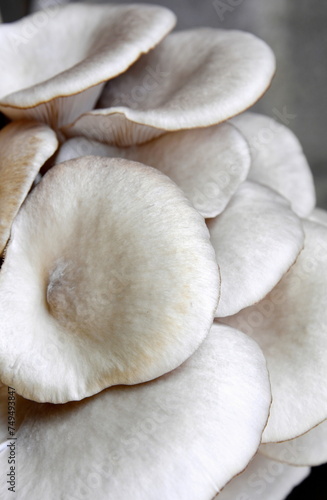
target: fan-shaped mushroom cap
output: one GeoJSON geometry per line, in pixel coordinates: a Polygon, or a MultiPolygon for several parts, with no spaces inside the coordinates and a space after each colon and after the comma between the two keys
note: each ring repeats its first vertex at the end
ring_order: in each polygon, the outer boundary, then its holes
{"type": "Polygon", "coordinates": [[[327,461],[327,419],[325,421],[304,434],[292,440],[279,443],[272,443],[261,445],[260,452],[266,456],[275,460],[294,465],[299,466],[307,465],[312,466],[321,465],[327,461]]]}
{"type": "Polygon", "coordinates": [[[9,238],[12,223],[20,207],[27,195],[39,170],[43,165],[53,154],[57,148],[58,142],[55,134],[51,129],[44,125],[33,122],[16,122],[8,125],[0,131],[0,254],[2,253],[9,238]]]}
{"type": "Polygon", "coordinates": [[[263,443],[289,440],[301,435],[327,418],[327,365],[326,361],[327,339],[326,277],[327,273],[327,227],[308,221],[304,221],[305,237],[305,245],[296,262],[280,282],[265,299],[253,306],[243,310],[236,315],[222,320],[252,336],[259,343],[266,357],[271,381],[273,400],[268,423],[263,435],[263,443]]]}
{"type": "Polygon", "coordinates": [[[294,467],[276,462],[264,457],[258,453],[253,460],[248,466],[243,473],[236,477],[224,488],[220,494],[215,497],[216,500],[284,500],[294,487],[300,483],[310,474],[310,467],[294,467]]]}
{"type": "Polygon", "coordinates": [[[149,51],[171,30],[175,23],[175,15],[164,7],[144,5],[86,5],[76,3],[36,13],[14,23],[0,26],[0,66],[11,68],[10,72],[2,71],[0,86],[0,110],[11,118],[32,117],[50,124],[55,128],[76,118],[82,113],[92,109],[103,87],[103,83],[125,71],[140,55],[149,51]]]}
{"type": "Polygon", "coordinates": [[[126,146],[147,141],[167,131],[204,127],[222,122],[246,109],[259,99],[269,85],[275,69],[275,61],[273,53],[267,45],[253,35],[242,32],[205,28],[174,33],[170,35],[156,48],[133,65],[126,74],[111,81],[105,88],[98,107],[106,109],[97,109],[80,117],[70,126],[64,129],[68,135],[81,135],[104,142],[126,146]]]}
{"type": "Polygon", "coordinates": [[[198,348],[210,329],[218,299],[219,277],[215,256],[203,218],[193,208],[179,189],[170,179],[155,169],[121,159],[86,157],[53,167],[31,193],[15,221],[0,278],[0,367],[2,382],[12,386],[25,397],[39,401],[62,402],[84,398],[111,385],[137,383],[152,379],[178,366],[198,348]]]}
{"type": "Polygon", "coordinates": [[[145,144],[127,148],[120,148],[103,144],[80,137],[71,139],[65,142],[61,148],[56,160],[57,164],[65,160],[88,154],[111,157],[122,157],[149,165],[158,169],[170,177],[184,192],[197,210],[205,217],[214,217],[223,211],[228,202],[238,187],[246,178],[250,167],[250,156],[247,144],[239,132],[232,125],[226,124],[200,129],[168,133],[145,144]]]}
{"type": "MultiPolygon", "coordinates": [[[[178,500],[208,500],[236,474],[243,470],[256,451],[268,415],[271,396],[265,360],[256,343],[242,333],[221,325],[214,325],[210,333],[196,352],[177,369],[151,382],[128,387],[113,387],[81,402],[62,405],[51,405],[34,403],[19,432],[19,458],[17,465],[21,497],[39,500],[51,497],[51,491],[57,499],[62,491],[67,498],[85,497],[98,499],[145,500],[161,499],[178,500]]],[[[5,483],[1,480],[0,485],[3,500],[9,499],[5,483]]],[[[0,464],[5,464],[7,457],[0,453],[0,464]]]]}
{"type": "Polygon", "coordinates": [[[275,192],[264,186],[246,181],[240,187],[227,206],[223,213],[216,218],[208,221],[208,225],[213,246],[215,250],[221,273],[221,296],[216,313],[217,318],[230,315],[261,300],[279,281],[295,260],[303,246],[304,236],[301,220],[291,210],[287,201],[275,192]]]}
{"type": "Polygon", "coordinates": [[[247,140],[252,154],[252,161],[248,179],[271,187],[291,202],[291,206],[295,213],[302,217],[308,216],[315,204],[315,191],[312,173],[299,142],[295,135],[288,128],[267,116],[249,112],[233,118],[232,122],[242,133],[247,140]]]}

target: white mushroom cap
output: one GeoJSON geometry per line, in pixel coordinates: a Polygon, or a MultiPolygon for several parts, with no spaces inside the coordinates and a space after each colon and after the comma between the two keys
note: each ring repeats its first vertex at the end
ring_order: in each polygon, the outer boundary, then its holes
{"type": "Polygon", "coordinates": [[[248,112],[234,118],[232,122],[242,133],[249,143],[252,156],[252,161],[248,179],[271,187],[291,202],[291,206],[295,213],[302,217],[308,216],[315,204],[315,191],[313,177],[300,143],[291,130],[270,117],[254,113],[248,112]]]}
{"type": "Polygon", "coordinates": [[[84,398],[112,385],[138,383],[158,377],[179,365],[195,351],[210,329],[218,300],[219,278],[215,256],[203,218],[191,206],[177,186],[167,177],[155,169],[121,159],[86,157],[53,167],[31,193],[15,221],[0,278],[0,367],[2,382],[15,387],[22,396],[39,401],[62,402],[84,398]]]}
{"type": "MultiPolygon", "coordinates": [[[[66,497],[72,498],[84,496],[100,500],[115,499],[151,500],[156,499],[183,500],[209,500],[236,474],[243,470],[256,451],[268,415],[271,398],[265,360],[256,343],[240,332],[221,325],[214,325],[209,335],[195,353],[177,369],[151,382],[130,387],[114,387],[81,402],[62,405],[34,404],[19,430],[19,459],[17,465],[20,497],[37,499],[66,497]]],[[[0,481],[0,490],[3,500],[9,499],[5,481],[0,481]]],[[[6,463],[6,457],[0,454],[0,465],[6,463]]]]}
{"type": "Polygon", "coordinates": [[[266,456],[280,462],[298,466],[302,466],[306,465],[313,466],[320,465],[327,462],[327,419],[325,421],[301,436],[292,440],[279,443],[272,443],[261,445],[260,452],[266,456]]]}
{"type": "Polygon", "coordinates": [[[51,129],[44,125],[33,122],[16,122],[8,125],[0,130],[0,248],[1,255],[10,236],[11,226],[14,219],[20,207],[27,195],[37,174],[42,166],[53,154],[59,145],[55,134],[51,129]]]}
{"type": "Polygon", "coordinates": [[[92,109],[102,89],[104,82],[122,73],[143,54],[155,46],[175,25],[175,16],[170,10],[158,6],[138,5],[88,5],[75,3],[36,13],[19,21],[0,27],[0,64],[3,69],[0,84],[0,110],[11,118],[32,117],[50,124],[55,128],[64,123],[69,123],[85,111],[92,109]],[[4,70],[10,67],[10,71],[4,70]]]}
{"type": "Polygon", "coordinates": [[[216,317],[221,317],[231,315],[261,300],[278,282],[294,262],[303,247],[304,235],[301,220],[291,210],[287,201],[275,192],[264,186],[246,181],[240,187],[227,206],[223,213],[208,222],[212,244],[215,250],[221,273],[221,296],[216,313],[216,317]]]}
{"type": "Polygon", "coordinates": [[[275,70],[275,61],[273,53],[267,45],[253,35],[237,31],[219,30],[205,28],[174,33],[170,35],[155,49],[140,59],[126,74],[111,81],[105,88],[98,107],[106,109],[97,109],[80,117],[71,126],[64,128],[67,135],[82,135],[99,141],[126,146],[147,141],[159,135],[164,131],[169,131],[210,126],[222,122],[246,109],[257,101],[265,91],[269,85],[275,70]]]}
{"type": "Polygon", "coordinates": [[[291,491],[309,475],[310,471],[310,467],[294,467],[287,465],[278,463],[265,457],[258,453],[253,460],[248,466],[245,471],[231,481],[214,500],[284,500],[291,491]]]}
{"type": "Polygon", "coordinates": [[[296,437],[306,432],[327,418],[327,365],[326,361],[327,339],[326,277],[327,273],[327,227],[308,221],[304,221],[305,237],[305,245],[296,262],[271,293],[256,305],[243,310],[236,315],[222,320],[252,336],[259,343],[266,357],[271,382],[273,399],[269,420],[263,435],[263,443],[285,441],[296,437]]]}
{"type": "Polygon", "coordinates": [[[56,159],[56,163],[87,154],[111,157],[120,157],[141,162],[156,168],[170,177],[184,192],[197,210],[205,217],[214,217],[223,211],[231,197],[247,176],[250,166],[250,157],[248,145],[240,133],[231,125],[225,123],[220,125],[199,129],[168,133],[145,144],[127,148],[121,148],[107,145],[80,137],[70,139],[63,144],[56,159]]]}

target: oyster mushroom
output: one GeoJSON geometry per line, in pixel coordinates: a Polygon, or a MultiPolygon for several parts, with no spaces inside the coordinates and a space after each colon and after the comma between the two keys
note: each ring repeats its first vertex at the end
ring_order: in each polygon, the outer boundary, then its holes
{"type": "Polygon", "coordinates": [[[297,215],[290,209],[288,202],[274,191],[264,186],[248,181],[242,184],[231,200],[222,214],[208,222],[211,239],[219,263],[222,280],[221,296],[216,313],[217,318],[232,315],[264,298],[267,293],[271,291],[294,262],[303,247],[304,241],[304,234],[301,221],[297,215]]]}
{"type": "Polygon", "coordinates": [[[15,221],[0,276],[0,314],[3,319],[0,328],[0,367],[3,383],[14,387],[19,394],[33,400],[60,403],[90,396],[111,385],[140,383],[155,378],[177,367],[197,349],[210,329],[218,300],[219,278],[215,256],[203,218],[196,212],[176,185],[159,171],[127,160],[95,157],[85,157],[52,167],[31,193],[15,221]]]}
{"type": "Polygon", "coordinates": [[[325,300],[326,292],[327,252],[327,227],[304,219],[305,246],[295,263],[278,284],[262,301],[241,311],[237,314],[220,320],[247,333],[259,343],[266,357],[271,383],[273,400],[267,426],[263,434],[263,443],[286,441],[300,436],[325,420],[327,409],[326,384],[327,370],[326,361],[327,337],[326,333],[327,313],[325,300]]]}
{"type": "Polygon", "coordinates": [[[294,439],[278,443],[270,443],[261,445],[259,452],[271,459],[297,466],[302,466],[306,465],[313,466],[321,465],[327,461],[327,420],[326,420],[304,434],[294,439]]]}
{"type": "Polygon", "coordinates": [[[76,3],[35,13],[17,22],[0,26],[0,44],[2,48],[0,56],[0,66],[11,66],[11,71],[2,73],[0,84],[0,110],[12,119],[25,118],[32,118],[49,124],[55,129],[77,118],[80,114],[93,108],[106,81],[122,73],[143,54],[155,46],[175,25],[175,16],[170,10],[158,6],[136,5],[88,5],[76,3]]]}
{"type": "MultiPolygon", "coordinates": [[[[19,459],[17,463],[17,475],[19,479],[19,492],[22,497],[38,500],[63,492],[66,498],[128,499],[143,500],[163,499],[178,500],[206,500],[213,497],[232,477],[242,471],[256,452],[268,415],[271,398],[266,362],[256,343],[243,333],[222,325],[214,325],[206,339],[192,356],[177,369],[151,382],[127,387],[112,387],[86,400],[64,405],[32,404],[17,435],[19,442],[19,459]]],[[[0,493],[3,500],[11,497],[3,480],[0,484],[0,493]]],[[[8,457],[3,452],[0,456],[0,467],[4,467],[8,457]]]]}
{"type": "Polygon", "coordinates": [[[250,155],[248,145],[240,133],[228,123],[201,129],[181,131],[168,133],[147,143],[126,148],[111,146],[81,137],[70,139],[63,144],[56,159],[56,163],[88,154],[111,157],[121,157],[140,162],[158,169],[170,177],[184,192],[197,210],[205,217],[214,217],[223,211],[231,197],[247,176],[250,166],[250,155]]]}
{"type": "Polygon", "coordinates": [[[294,467],[287,465],[278,463],[262,456],[261,454],[257,454],[250,464],[247,467],[243,473],[233,479],[217,496],[214,500],[263,500],[284,500],[294,487],[300,483],[310,474],[310,467],[294,467]]]}
{"type": "Polygon", "coordinates": [[[252,160],[248,178],[253,181],[267,185],[278,192],[290,201],[293,211],[301,217],[307,217],[315,205],[315,191],[312,173],[297,137],[293,134],[291,130],[270,117],[250,112],[247,112],[233,118],[232,122],[243,134],[249,144],[252,160]]]}
{"type": "Polygon", "coordinates": [[[55,134],[51,129],[44,125],[33,122],[26,122],[22,121],[12,123],[3,128],[0,132],[0,176],[1,180],[0,189],[0,254],[2,253],[10,236],[12,223],[17,214],[19,209],[26,197],[40,169],[56,150],[58,146],[58,142],[55,134]]]}
{"type": "Polygon", "coordinates": [[[275,61],[272,51],[265,43],[254,36],[243,32],[218,30],[205,28],[174,33],[168,36],[159,46],[136,62],[125,74],[109,82],[101,97],[99,108],[83,115],[72,124],[63,129],[68,136],[79,135],[104,142],[126,146],[147,141],[160,135],[165,131],[174,131],[192,128],[206,127],[222,122],[246,109],[258,100],[270,84],[275,68],[275,61]]]}

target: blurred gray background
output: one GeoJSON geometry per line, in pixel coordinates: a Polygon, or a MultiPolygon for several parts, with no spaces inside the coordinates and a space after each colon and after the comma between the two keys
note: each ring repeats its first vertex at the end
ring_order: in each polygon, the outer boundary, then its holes
{"type": "MultiPolygon", "coordinates": [[[[327,141],[325,137],[327,129],[327,32],[326,28],[327,18],[327,2],[323,0],[144,0],[140,1],[126,0],[117,0],[113,3],[153,3],[167,6],[177,14],[178,20],[177,29],[185,29],[197,26],[247,30],[264,39],[274,50],[277,60],[277,72],[271,87],[254,109],[276,118],[281,115],[287,118],[287,124],[299,138],[315,176],[318,201],[318,205],[327,207],[327,141]]],[[[65,0],[0,0],[1,15],[5,21],[11,21],[24,15],[30,10],[55,4],[66,3],[65,0]]],[[[101,3],[101,0],[88,0],[89,3],[101,3]]]]}

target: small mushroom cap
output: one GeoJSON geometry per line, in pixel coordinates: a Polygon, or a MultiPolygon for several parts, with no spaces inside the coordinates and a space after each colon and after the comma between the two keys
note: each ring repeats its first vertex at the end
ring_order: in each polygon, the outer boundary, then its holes
{"type": "Polygon", "coordinates": [[[170,177],[184,192],[197,210],[205,217],[214,217],[223,211],[231,197],[247,176],[250,166],[250,157],[248,145],[240,133],[231,125],[225,123],[220,125],[200,129],[175,132],[168,133],[145,144],[127,148],[121,148],[107,145],[80,137],[70,139],[63,144],[56,160],[57,163],[87,154],[111,157],[121,157],[140,162],[158,169],[170,177]]]}
{"type": "Polygon", "coordinates": [[[12,223],[28,193],[38,172],[43,165],[54,153],[58,146],[58,142],[55,134],[51,129],[44,125],[33,122],[14,122],[3,128],[0,132],[0,254],[2,253],[10,236],[12,223]]]}
{"type": "Polygon", "coordinates": [[[224,318],[223,322],[237,328],[253,337],[260,345],[266,357],[271,383],[273,399],[268,423],[263,434],[263,443],[285,441],[299,436],[325,420],[327,416],[327,365],[326,361],[327,339],[326,277],[327,273],[327,227],[308,221],[304,221],[305,237],[305,245],[296,262],[269,295],[256,305],[243,310],[234,316],[224,318]]]}
{"type": "MultiPolygon", "coordinates": [[[[21,497],[43,500],[54,492],[53,498],[82,496],[83,491],[100,500],[117,499],[151,500],[156,499],[183,500],[209,500],[234,476],[244,469],[256,451],[268,415],[271,398],[265,359],[256,343],[240,332],[221,325],[214,325],[206,339],[192,356],[177,369],[153,381],[133,386],[113,387],[97,395],[80,402],[63,405],[33,404],[19,432],[19,458],[17,465],[21,497]]],[[[5,482],[0,481],[0,491],[4,500],[9,498],[5,482]]],[[[0,454],[0,465],[7,458],[0,454]]]]}
{"type": "Polygon", "coordinates": [[[155,46],[175,25],[175,15],[164,7],[144,5],[89,5],[74,3],[33,14],[19,21],[0,27],[0,42],[1,48],[0,65],[11,70],[3,72],[0,83],[0,109],[11,118],[32,117],[50,124],[54,127],[73,120],[85,111],[92,109],[102,89],[104,82],[122,73],[143,54],[155,46]]]}
{"type": "Polygon", "coordinates": [[[297,215],[291,210],[287,201],[275,192],[264,186],[246,181],[240,187],[231,200],[222,214],[208,222],[212,245],[215,250],[221,273],[221,296],[216,313],[216,317],[221,317],[231,315],[263,299],[267,293],[271,291],[294,262],[303,247],[304,241],[304,234],[301,221],[297,215]]]}
{"type": "Polygon", "coordinates": [[[218,300],[219,278],[215,256],[203,218],[193,208],[178,187],[167,177],[155,169],[121,159],[86,157],[54,166],[33,190],[16,219],[0,277],[0,367],[3,383],[15,386],[17,392],[30,399],[57,403],[84,398],[112,385],[138,383],[158,377],[179,365],[195,351],[210,329],[218,300]]]}
{"type": "Polygon", "coordinates": [[[284,500],[294,487],[300,483],[310,474],[310,467],[294,467],[287,465],[278,463],[265,457],[258,453],[242,474],[236,477],[216,496],[214,500],[284,500]]]}
{"type": "Polygon", "coordinates": [[[306,433],[292,440],[279,443],[272,443],[261,445],[260,450],[261,453],[269,458],[292,465],[299,466],[316,466],[327,462],[327,419],[324,422],[318,425],[306,433]]]}
{"type": "Polygon", "coordinates": [[[105,88],[98,107],[105,109],[97,109],[78,118],[75,123],[64,129],[67,135],[81,135],[100,141],[126,146],[147,141],[165,131],[174,131],[191,128],[206,127],[222,122],[248,108],[258,100],[270,84],[275,68],[275,60],[271,49],[262,41],[250,34],[237,31],[219,30],[205,28],[174,33],[170,35],[155,49],[143,57],[124,74],[110,82],[105,88]]]}
{"type": "Polygon", "coordinates": [[[246,112],[232,119],[232,123],[240,130],[249,143],[252,159],[251,167],[249,173],[249,180],[261,183],[270,187],[278,192],[291,202],[292,210],[301,217],[307,217],[315,205],[315,191],[313,177],[300,143],[291,130],[270,117],[250,112],[246,112]]]}

